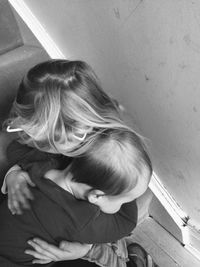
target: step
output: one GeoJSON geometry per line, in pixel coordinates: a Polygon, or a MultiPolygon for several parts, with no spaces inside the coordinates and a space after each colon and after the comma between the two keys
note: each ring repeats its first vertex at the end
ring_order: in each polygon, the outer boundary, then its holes
{"type": "Polygon", "coordinates": [[[18,47],[23,45],[23,40],[21,36],[19,28],[10,6],[10,5],[7,0],[0,0],[0,55],[18,47]]]}
{"type": "Polygon", "coordinates": [[[167,231],[152,218],[148,217],[142,223],[137,226],[129,240],[129,243],[136,242],[143,246],[146,251],[152,256],[154,260],[158,265],[160,267],[200,267],[200,261],[198,260],[182,246],[180,242],[176,239],[167,231]]]}
{"type": "Polygon", "coordinates": [[[0,114],[0,122],[1,124],[8,114],[13,100],[15,96],[20,82],[22,78],[29,68],[40,62],[47,60],[49,57],[45,51],[41,48],[33,46],[28,45],[24,45],[0,56],[0,114]]]}

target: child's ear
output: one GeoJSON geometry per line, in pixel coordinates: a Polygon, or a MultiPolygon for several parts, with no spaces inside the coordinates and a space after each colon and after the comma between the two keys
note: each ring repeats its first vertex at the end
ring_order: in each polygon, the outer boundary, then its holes
{"type": "Polygon", "coordinates": [[[106,194],[103,192],[104,191],[93,189],[95,190],[91,190],[88,194],[87,197],[89,202],[95,204],[96,204],[102,199],[100,198],[106,194]]]}

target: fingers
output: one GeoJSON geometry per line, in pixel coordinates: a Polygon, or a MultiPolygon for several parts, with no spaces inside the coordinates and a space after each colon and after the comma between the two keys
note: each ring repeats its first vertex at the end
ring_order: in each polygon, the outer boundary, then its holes
{"type": "Polygon", "coordinates": [[[51,259],[51,261],[55,261],[72,260],[79,258],[80,258],[86,255],[91,247],[91,245],[87,244],[82,244],[77,242],[73,242],[63,241],[60,243],[59,247],[57,247],[46,242],[38,238],[34,238],[33,240],[28,241],[28,245],[32,246],[33,250],[28,249],[25,253],[31,255],[36,258],[37,262],[38,263],[40,263],[51,259]],[[39,259],[40,262],[38,262],[39,259]]]}
{"type": "Polygon", "coordinates": [[[18,189],[20,190],[15,191],[15,197],[16,199],[19,203],[20,207],[24,208],[25,209],[30,209],[30,205],[28,199],[30,199],[25,192],[25,191],[30,189],[26,188],[26,189],[24,188],[22,189],[18,189]]]}
{"type": "Polygon", "coordinates": [[[17,191],[16,189],[17,194],[18,192],[22,194],[20,195],[23,195],[24,198],[27,199],[33,200],[34,199],[33,195],[28,187],[27,183],[25,182],[27,181],[25,181],[21,183],[18,189],[17,191]]]}
{"type": "Polygon", "coordinates": [[[33,200],[34,199],[33,195],[29,189],[25,178],[26,174],[25,172],[21,172],[20,175],[13,185],[8,187],[8,208],[11,210],[12,214],[22,214],[22,210],[25,209],[30,209],[30,205],[29,200],[33,200]]]}
{"type": "Polygon", "coordinates": [[[16,214],[21,214],[21,210],[18,204],[18,202],[12,199],[13,200],[9,199],[8,200],[8,207],[9,209],[13,215],[16,214]]]}
{"type": "MultiPolygon", "coordinates": [[[[35,238],[32,240],[28,241],[28,244],[34,248],[35,252],[33,250],[32,253],[38,252],[36,253],[38,253],[44,257],[47,257],[45,258],[38,258],[40,259],[44,259],[49,258],[54,261],[58,260],[57,254],[59,254],[58,248],[53,245],[51,245],[46,242],[36,238],[35,238]]],[[[36,255],[30,254],[34,256],[36,255]]]]}
{"type": "Polygon", "coordinates": [[[28,174],[28,173],[22,171],[21,173],[20,171],[20,176],[18,178],[18,184],[15,186],[16,192],[18,188],[24,196],[25,197],[28,199],[32,200],[34,199],[33,195],[29,189],[28,186],[28,184],[34,187],[35,185],[31,180],[28,174]]]}
{"type": "Polygon", "coordinates": [[[36,258],[42,260],[47,260],[51,259],[51,261],[56,261],[57,259],[56,255],[55,255],[49,251],[48,250],[49,245],[45,241],[44,243],[46,243],[45,245],[43,244],[41,246],[41,243],[39,244],[34,241],[30,241],[32,240],[28,241],[28,243],[32,248],[33,246],[34,250],[29,250],[31,249],[26,250],[25,253],[31,255],[36,258]]]}
{"type": "Polygon", "coordinates": [[[32,263],[35,264],[46,264],[51,262],[52,260],[51,259],[47,260],[41,260],[35,259],[37,260],[33,260],[32,263]]]}
{"type": "Polygon", "coordinates": [[[26,172],[22,172],[21,174],[25,179],[28,184],[33,187],[35,187],[35,185],[30,178],[29,174],[26,172]]]}
{"type": "MultiPolygon", "coordinates": [[[[36,258],[42,260],[49,260],[49,257],[45,255],[44,254],[37,251],[35,251],[27,249],[26,251],[25,249],[25,254],[27,254],[31,255],[36,258]]],[[[52,259],[51,260],[52,262],[52,259]]]]}
{"type": "Polygon", "coordinates": [[[21,214],[22,214],[22,208],[27,209],[31,208],[30,207],[30,205],[27,199],[24,195],[23,190],[22,192],[20,188],[18,189],[12,189],[8,192],[9,196],[8,201],[8,206],[12,213],[21,214]]]}
{"type": "Polygon", "coordinates": [[[25,254],[32,255],[35,259],[31,262],[34,263],[38,263],[43,264],[48,263],[54,260],[45,255],[36,251],[29,250],[25,250],[25,254]]]}

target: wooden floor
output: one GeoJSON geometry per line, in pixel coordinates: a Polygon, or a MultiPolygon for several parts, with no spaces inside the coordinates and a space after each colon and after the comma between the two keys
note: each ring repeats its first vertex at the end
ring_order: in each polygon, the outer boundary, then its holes
{"type": "Polygon", "coordinates": [[[142,245],[146,250],[153,258],[156,263],[161,267],[200,267],[200,262],[181,245],[179,241],[178,241],[152,218],[148,217],[140,223],[136,228],[131,236],[131,240],[138,243],[142,245]]]}

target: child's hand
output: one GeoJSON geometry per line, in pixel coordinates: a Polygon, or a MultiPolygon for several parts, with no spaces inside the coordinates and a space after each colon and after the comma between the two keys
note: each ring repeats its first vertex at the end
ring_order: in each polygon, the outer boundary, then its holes
{"type": "Polygon", "coordinates": [[[33,240],[28,241],[28,245],[32,246],[33,250],[29,249],[26,250],[25,253],[31,255],[36,259],[31,263],[46,264],[53,261],[55,262],[59,261],[72,260],[76,259],[81,258],[87,254],[90,249],[91,249],[92,245],[86,244],[82,244],[77,242],[73,242],[63,241],[60,243],[59,247],[57,247],[46,242],[38,238],[34,238],[33,240]]]}
{"type": "Polygon", "coordinates": [[[31,180],[27,172],[25,172],[21,170],[14,170],[9,173],[6,177],[6,182],[8,193],[8,207],[12,213],[13,214],[22,214],[22,209],[30,209],[30,207],[29,200],[33,200],[33,196],[31,192],[28,187],[28,183],[31,186],[35,186],[35,185],[31,180]]]}

